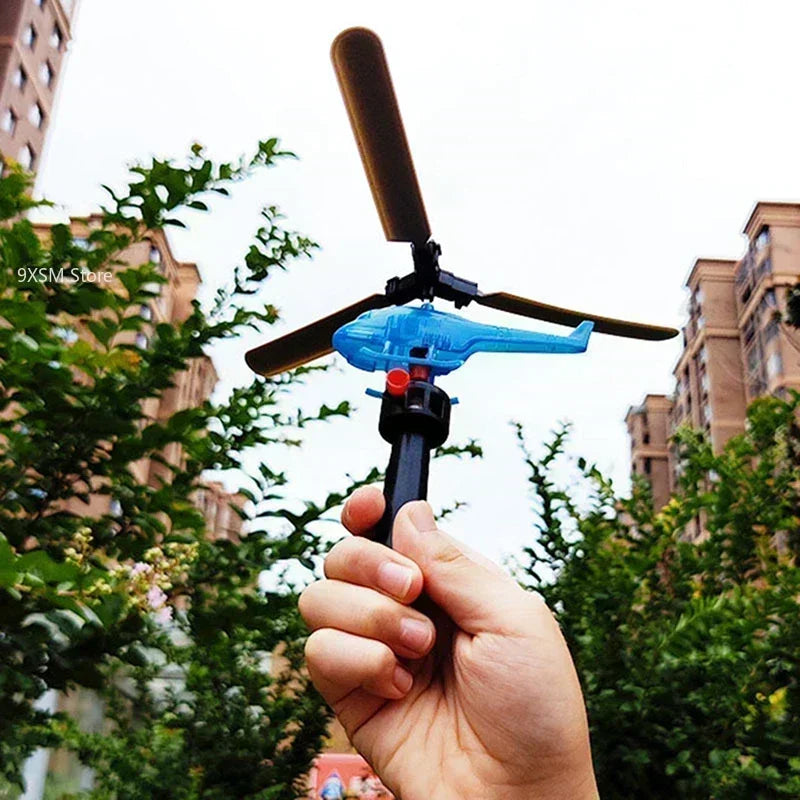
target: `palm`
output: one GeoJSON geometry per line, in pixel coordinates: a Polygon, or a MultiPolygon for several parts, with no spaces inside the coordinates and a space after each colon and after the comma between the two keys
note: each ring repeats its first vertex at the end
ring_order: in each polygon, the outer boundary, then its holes
{"type": "MultiPolygon", "coordinates": [[[[530,756],[532,748],[543,761],[563,752],[565,728],[558,720],[557,708],[565,699],[552,692],[554,676],[549,676],[553,663],[540,648],[535,658],[531,639],[510,640],[488,632],[472,635],[456,629],[449,620],[439,621],[437,646],[428,657],[407,664],[415,676],[414,689],[401,700],[383,700],[358,689],[342,700],[336,710],[341,719],[353,722],[347,726],[354,745],[363,753],[390,788],[402,786],[404,800],[448,797],[440,785],[446,772],[448,790],[452,791],[453,776],[458,776],[460,796],[480,796],[480,788],[491,784],[499,789],[525,785],[531,769],[530,756]],[[538,725],[530,726],[531,709],[535,709],[538,725]],[[515,758],[516,753],[528,754],[522,758],[515,758]]],[[[549,614],[542,605],[543,623],[553,625],[549,614]]]]}

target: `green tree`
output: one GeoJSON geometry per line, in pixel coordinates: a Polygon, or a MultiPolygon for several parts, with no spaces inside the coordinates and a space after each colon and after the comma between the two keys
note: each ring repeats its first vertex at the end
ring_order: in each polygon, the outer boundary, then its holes
{"type": "Polygon", "coordinates": [[[283,227],[277,208],[264,208],[262,224],[230,282],[205,310],[197,302],[185,323],[156,325],[145,348],[132,342],[147,323],[138,310],[156,296],[162,277],[154,263],[130,264],[120,255],[157,229],[182,224],[187,210],[205,213],[209,196],[226,195],[233,184],[287,156],[273,139],[261,142],[253,156],[231,163],[213,163],[197,145],[183,163],[157,160],[135,167],[124,191],[107,190],[110,199],[86,245],[74,240],[68,225],[55,225],[44,241],[22,213],[42,204],[29,197],[30,179],[10,161],[0,182],[0,743],[0,775],[19,785],[22,763],[36,745],[68,746],[97,771],[97,798],[290,798],[321,744],[328,718],[325,708],[299,668],[299,650],[304,633],[291,583],[278,579],[273,590],[257,590],[258,575],[291,560],[310,566],[321,545],[313,525],[342,500],[338,494],[298,507],[280,496],[289,478],[268,465],[277,449],[299,445],[304,425],[350,412],[346,402],[308,414],[288,408],[288,392],[311,370],[301,369],[272,380],[257,379],[221,398],[159,420],[146,418],[144,402],[166,392],[180,372],[218,341],[275,322],[276,312],[257,293],[269,274],[313,253],[314,242],[283,227]],[[210,539],[192,497],[210,469],[239,475],[249,501],[249,532],[240,543],[210,539]],[[103,692],[111,729],[104,734],[84,734],[69,718],[36,711],[31,702],[48,689],[68,690],[79,686],[103,692]],[[159,486],[142,485],[131,467],[143,457],[160,461],[168,475],[159,486]],[[117,284],[51,279],[58,272],[114,270],[117,284]],[[114,513],[89,514],[88,501],[99,494],[116,499],[114,513]],[[181,445],[185,464],[169,463],[162,454],[171,442],[181,445]],[[166,664],[178,678],[173,689],[155,691],[166,664]],[[285,666],[269,674],[264,662],[280,645],[285,666]],[[255,448],[266,460],[243,476],[244,457],[255,448]]]}
{"type": "Polygon", "coordinates": [[[800,395],[793,393],[790,400],[762,398],[749,408],[746,434],[736,437],[717,455],[703,436],[686,428],[675,435],[683,469],[679,491],[663,509],[654,513],[646,485],[637,483],[630,499],[618,500],[609,481],[593,466],[579,459],[580,484],[565,487],[556,482],[554,468],[563,458],[567,429],[560,430],[539,459],[526,452],[535,502],[537,539],[523,554],[521,575],[525,583],[542,594],[556,613],[576,661],[586,694],[596,769],[603,798],[767,798],[800,796],[800,569],[797,564],[800,528],[800,431],[797,425],[800,395]],[[699,518],[706,533],[696,542],[687,541],[685,532],[699,518]]]}

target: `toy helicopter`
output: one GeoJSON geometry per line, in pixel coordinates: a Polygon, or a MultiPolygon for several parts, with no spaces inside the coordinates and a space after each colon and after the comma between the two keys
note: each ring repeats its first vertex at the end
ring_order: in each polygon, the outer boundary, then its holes
{"type": "Polygon", "coordinates": [[[426,499],[431,450],[447,441],[452,400],[433,380],[458,368],[475,352],[584,353],[592,332],[649,340],[662,340],[678,335],[672,328],[630,322],[552,306],[504,292],[482,293],[477,284],[440,268],[441,248],[432,238],[382,45],[376,34],[364,28],[351,28],[340,33],[332,43],[332,60],[374,200],[387,240],[410,243],[414,268],[407,276],[390,278],[383,293],[374,294],[313,323],[248,352],[245,360],[253,370],[268,377],[338,350],[352,366],[365,371],[387,371],[385,391],[367,391],[382,399],[378,431],[392,447],[384,484],[385,514],[373,532],[373,538],[391,547],[392,522],[401,507],[412,500],[426,499]],[[575,327],[571,335],[561,336],[481,324],[432,308],[433,298],[451,301],[458,310],[471,302],[526,317],[575,327]],[[415,299],[424,301],[419,308],[405,305],[415,299]]]}

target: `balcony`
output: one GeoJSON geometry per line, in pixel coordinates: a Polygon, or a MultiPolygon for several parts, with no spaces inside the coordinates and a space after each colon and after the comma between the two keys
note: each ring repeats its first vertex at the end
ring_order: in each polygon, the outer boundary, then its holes
{"type": "Polygon", "coordinates": [[[736,271],[735,276],[735,281],[737,289],[749,280],[752,270],[754,262],[754,255],[751,249],[742,259],[739,266],[736,271]]]}

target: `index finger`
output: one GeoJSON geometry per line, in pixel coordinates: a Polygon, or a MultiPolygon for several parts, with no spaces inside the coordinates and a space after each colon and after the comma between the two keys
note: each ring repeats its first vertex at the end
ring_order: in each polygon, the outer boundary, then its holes
{"type": "Polygon", "coordinates": [[[385,507],[385,501],[381,490],[374,486],[368,486],[357,489],[346,502],[342,512],[341,519],[343,525],[351,533],[358,536],[364,536],[376,525],[383,515],[385,507]]]}

